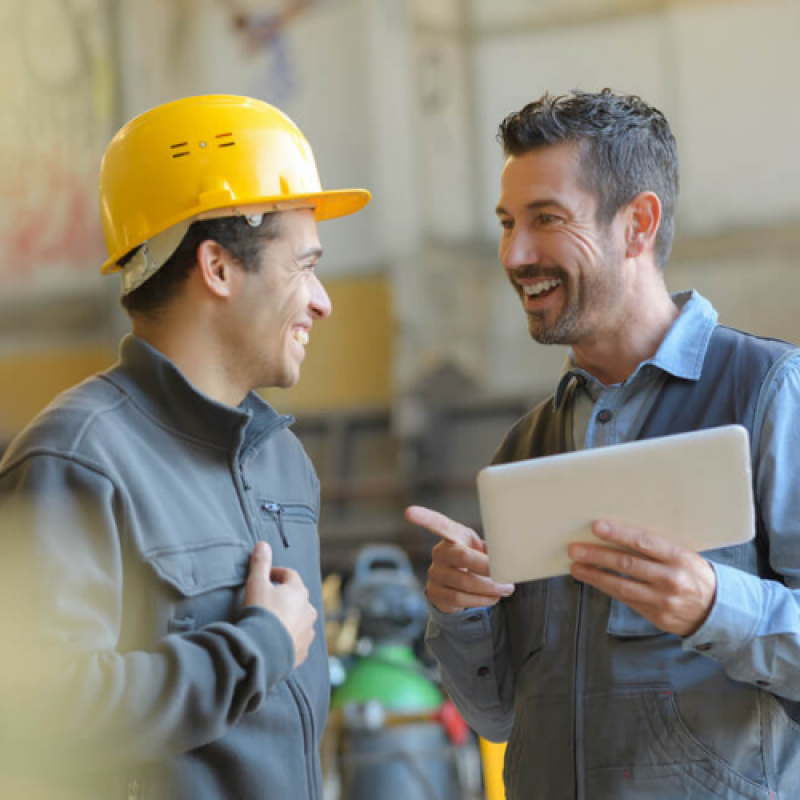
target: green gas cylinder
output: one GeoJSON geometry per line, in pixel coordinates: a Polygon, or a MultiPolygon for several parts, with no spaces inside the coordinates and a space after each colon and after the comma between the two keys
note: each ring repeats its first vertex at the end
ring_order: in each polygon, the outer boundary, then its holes
{"type": "Polygon", "coordinates": [[[355,656],[342,683],[334,692],[331,703],[331,722],[338,730],[342,800],[410,800],[456,800],[460,795],[453,748],[442,722],[443,694],[434,682],[427,677],[411,646],[412,639],[421,632],[426,618],[424,597],[406,556],[398,547],[366,547],[356,561],[354,578],[344,594],[348,608],[359,610],[360,632],[371,648],[366,654],[355,656]]]}
{"type": "Polygon", "coordinates": [[[348,672],[345,681],[334,693],[331,706],[334,711],[352,703],[359,704],[376,701],[385,709],[398,714],[432,712],[440,708],[444,698],[437,686],[421,673],[421,667],[410,646],[394,643],[376,644],[369,655],[358,658],[348,672]]]}

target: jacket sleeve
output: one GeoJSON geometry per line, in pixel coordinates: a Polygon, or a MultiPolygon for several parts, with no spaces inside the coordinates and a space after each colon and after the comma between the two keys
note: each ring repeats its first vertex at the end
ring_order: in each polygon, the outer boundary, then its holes
{"type": "Polygon", "coordinates": [[[509,738],[514,718],[513,704],[514,684],[510,658],[508,653],[504,616],[498,606],[472,609],[445,615],[429,604],[429,619],[425,640],[440,666],[443,684],[465,720],[481,736],[489,741],[502,742],[509,738]]]}
{"type": "Polygon", "coordinates": [[[18,742],[32,742],[39,753],[52,751],[68,761],[84,758],[109,769],[150,761],[193,750],[220,738],[248,712],[258,709],[268,691],[290,673],[295,657],[290,633],[272,613],[260,608],[247,608],[232,622],[217,622],[188,633],[167,635],[150,651],[121,652],[119,647],[124,593],[138,588],[123,585],[122,554],[126,537],[124,491],[89,463],[40,451],[0,471],[0,534],[3,544],[0,585],[3,612],[0,623],[4,652],[14,656],[0,661],[0,718],[13,721],[12,737],[18,742]]]}
{"type": "Polygon", "coordinates": [[[760,578],[727,565],[713,564],[717,577],[716,599],[708,618],[701,628],[683,642],[684,648],[698,651],[720,663],[732,679],[758,686],[788,700],[800,701],[800,412],[800,358],[796,355],[780,364],[772,380],[766,384],[761,404],[763,420],[754,443],[756,498],[769,538],[769,560],[776,579],[760,578]]]}

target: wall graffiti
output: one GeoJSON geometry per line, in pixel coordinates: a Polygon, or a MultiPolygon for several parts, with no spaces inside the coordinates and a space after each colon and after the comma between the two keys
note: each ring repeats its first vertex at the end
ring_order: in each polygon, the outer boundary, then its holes
{"type": "Polygon", "coordinates": [[[43,288],[76,273],[93,274],[104,255],[97,205],[97,179],[100,157],[113,131],[113,76],[109,7],[112,0],[6,0],[0,27],[0,94],[4,105],[0,135],[0,280],[3,297],[16,288],[33,285],[43,288]]]}
{"type": "Polygon", "coordinates": [[[323,0],[285,0],[278,9],[248,13],[242,0],[219,0],[229,13],[233,29],[240,38],[246,51],[252,54],[260,53],[266,56],[266,68],[261,80],[259,94],[266,100],[280,107],[286,106],[299,91],[297,73],[287,35],[290,26],[315,7],[322,5],[323,0]]]}

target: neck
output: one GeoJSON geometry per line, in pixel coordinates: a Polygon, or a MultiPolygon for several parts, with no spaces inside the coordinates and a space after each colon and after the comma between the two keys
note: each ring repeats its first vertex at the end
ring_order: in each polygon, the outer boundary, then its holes
{"type": "Polygon", "coordinates": [[[181,314],[180,309],[171,309],[167,319],[154,320],[137,317],[132,319],[132,332],[171,360],[194,387],[207,396],[220,403],[235,407],[241,403],[248,391],[247,387],[238,386],[235,377],[230,371],[230,361],[220,352],[218,343],[210,333],[210,327],[196,315],[181,314]]]}
{"type": "Polygon", "coordinates": [[[656,285],[649,291],[638,296],[635,305],[627,309],[613,325],[596,336],[573,347],[573,355],[576,365],[607,385],[623,383],[641,363],[653,357],[679,312],[662,282],[660,288],[656,285]]]}

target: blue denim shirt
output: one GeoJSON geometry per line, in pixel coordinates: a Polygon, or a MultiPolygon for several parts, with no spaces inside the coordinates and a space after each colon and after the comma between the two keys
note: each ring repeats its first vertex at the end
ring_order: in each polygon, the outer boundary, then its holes
{"type": "MultiPolygon", "coordinates": [[[[765,580],[723,564],[714,564],[717,577],[717,594],[708,619],[694,634],[681,640],[683,650],[716,661],[732,680],[768,688],[769,693],[790,701],[800,701],[800,492],[797,462],[800,456],[800,356],[794,355],[781,365],[767,391],[763,422],[753,441],[757,480],[755,488],[770,541],[770,564],[784,582],[765,580]]],[[[709,340],[718,318],[711,304],[695,291],[673,297],[681,311],[652,358],[644,362],[621,385],[605,386],[569,360],[556,392],[556,403],[569,402],[565,387],[580,374],[582,391],[574,393],[574,446],[597,447],[628,441],[635,438],[667,375],[698,381],[709,340]],[[592,411],[598,404],[614,413],[606,424],[596,424],[592,411]]],[[[507,739],[514,719],[514,689],[509,662],[510,644],[495,609],[473,609],[446,616],[431,606],[428,641],[441,666],[446,686],[471,725],[488,739],[507,739]]],[[[709,707],[704,713],[724,715],[724,711],[709,707]]]]}

